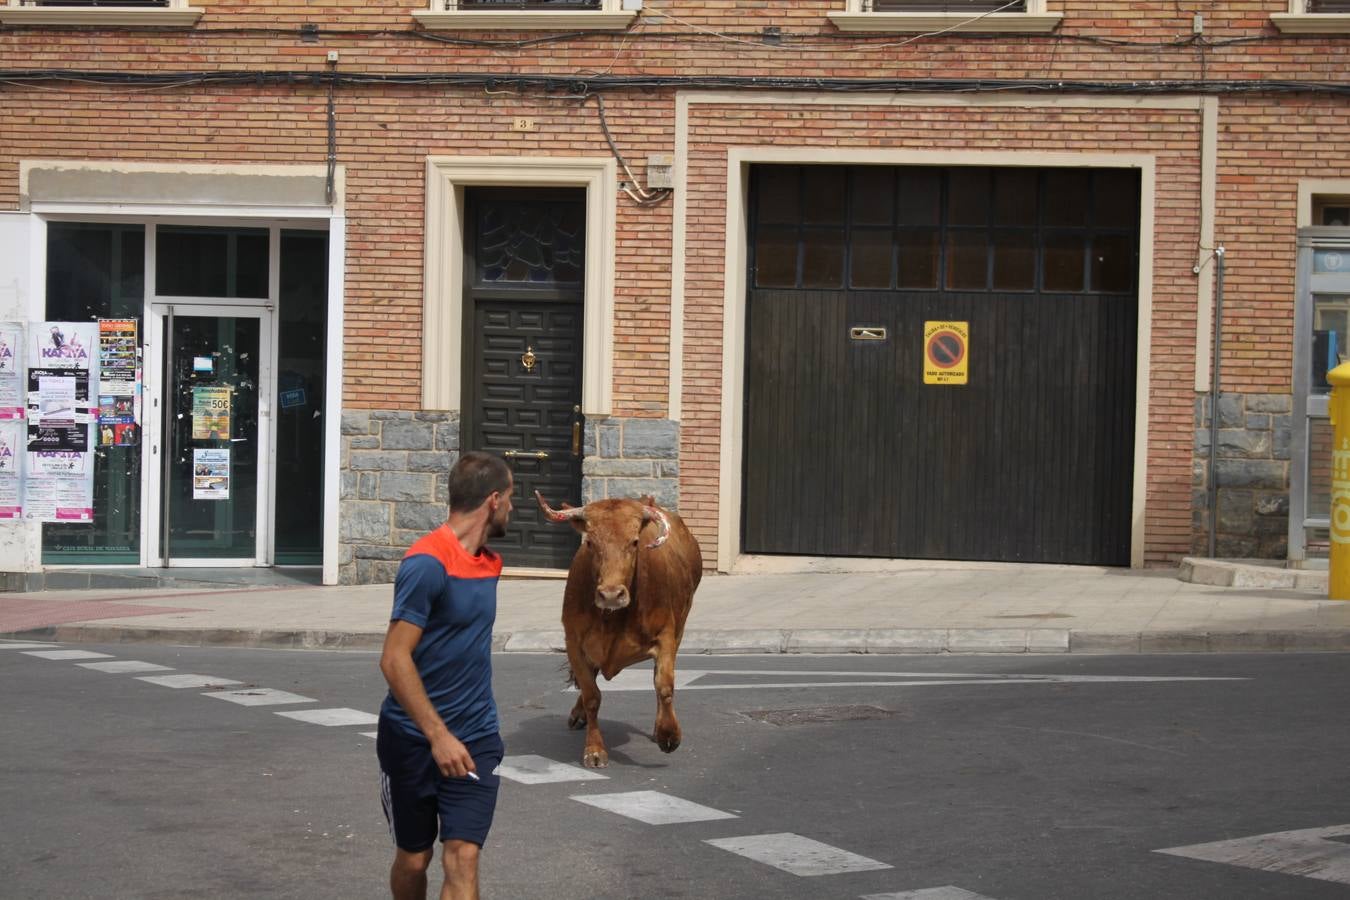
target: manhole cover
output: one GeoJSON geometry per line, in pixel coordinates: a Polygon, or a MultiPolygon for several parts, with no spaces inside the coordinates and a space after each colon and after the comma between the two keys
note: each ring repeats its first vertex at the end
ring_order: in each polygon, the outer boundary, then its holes
{"type": "Polygon", "coordinates": [[[898,715],[895,711],[868,705],[847,705],[792,708],[786,709],[744,711],[742,714],[749,718],[777,726],[885,719],[898,715]]]}

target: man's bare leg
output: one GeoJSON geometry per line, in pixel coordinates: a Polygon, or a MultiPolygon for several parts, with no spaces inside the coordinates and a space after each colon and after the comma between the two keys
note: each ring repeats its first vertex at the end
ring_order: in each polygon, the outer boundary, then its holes
{"type": "Polygon", "coordinates": [[[433,848],[417,853],[413,853],[396,848],[396,856],[390,872],[390,884],[393,900],[425,900],[427,889],[427,871],[433,856],[433,848]]]}
{"type": "Polygon", "coordinates": [[[443,843],[442,857],[445,879],[440,896],[442,900],[479,900],[478,877],[478,864],[480,849],[478,845],[468,841],[450,840],[443,843]]]}

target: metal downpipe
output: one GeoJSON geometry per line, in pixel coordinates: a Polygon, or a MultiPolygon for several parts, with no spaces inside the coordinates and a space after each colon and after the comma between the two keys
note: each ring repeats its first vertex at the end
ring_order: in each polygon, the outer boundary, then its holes
{"type": "Polygon", "coordinates": [[[1221,359],[1225,262],[1226,251],[1222,245],[1214,250],[1216,261],[1216,283],[1212,377],[1210,396],[1210,433],[1207,477],[1209,517],[1208,540],[1208,558],[1216,558],[1217,549],[1217,489],[1216,466],[1220,412],[1221,359]]]}

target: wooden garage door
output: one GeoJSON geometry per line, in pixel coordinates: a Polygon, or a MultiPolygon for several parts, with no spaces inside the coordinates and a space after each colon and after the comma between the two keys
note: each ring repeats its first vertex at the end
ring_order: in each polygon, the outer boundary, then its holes
{"type": "Polygon", "coordinates": [[[750,553],[1021,561],[1122,565],[1129,564],[1136,364],[1139,178],[1130,170],[761,166],[752,171],[742,547],[750,553]],[[969,323],[968,384],[925,385],[923,327],[933,320],[969,323]]]}

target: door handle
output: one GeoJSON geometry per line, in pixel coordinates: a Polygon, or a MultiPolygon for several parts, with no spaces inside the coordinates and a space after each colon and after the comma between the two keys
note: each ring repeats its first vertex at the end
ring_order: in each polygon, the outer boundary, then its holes
{"type": "Polygon", "coordinates": [[[580,415],[580,405],[575,405],[573,410],[574,416],[572,427],[572,441],[571,452],[574,457],[579,456],[581,452],[582,426],[580,415]]]}
{"type": "Polygon", "coordinates": [[[542,460],[549,458],[549,453],[545,451],[529,451],[507,450],[503,452],[503,456],[507,458],[530,458],[542,460]]]}

